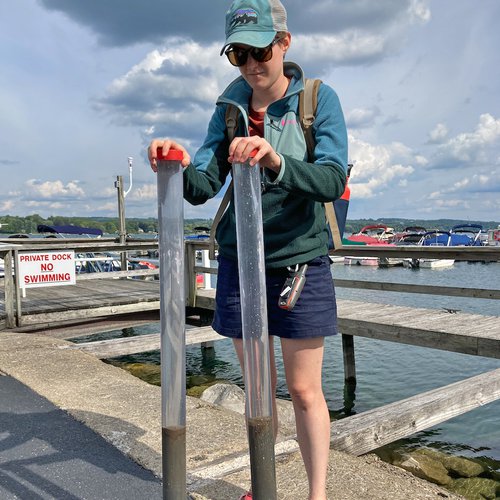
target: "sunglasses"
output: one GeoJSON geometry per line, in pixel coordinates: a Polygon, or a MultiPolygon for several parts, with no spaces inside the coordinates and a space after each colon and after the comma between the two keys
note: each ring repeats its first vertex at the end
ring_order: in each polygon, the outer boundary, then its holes
{"type": "Polygon", "coordinates": [[[236,46],[231,46],[226,49],[225,54],[228,58],[229,61],[233,66],[240,67],[246,64],[248,59],[249,53],[254,60],[260,63],[269,61],[272,57],[272,52],[273,46],[280,40],[276,37],[269,45],[263,48],[251,47],[247,48],[243,48],[236,46]]]}

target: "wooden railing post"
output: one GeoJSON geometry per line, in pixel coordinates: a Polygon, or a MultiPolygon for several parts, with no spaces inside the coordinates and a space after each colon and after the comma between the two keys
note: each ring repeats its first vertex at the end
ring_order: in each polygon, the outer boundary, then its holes
{"type": "Polygon", "coordinates": [[[19,278],[19,273],[17,268],[18,264],[18,254],[19,252],[16,248],[13,253],[14,266],[15,270],[15,277],[14,282],[15,286],[16,318],[16,326],[18,327],[22,326],[22,313],[21,294],[19,278]]]}
{"type": "Polygon", "coordinates": [[[185,242],[184,246],[185,250],[185,277],[186,281],[185,285],[186,295],[186,307],[196,307],[196,275],[195,268],[196,252],[195,245],[188,242],[185,242]]]}
{"type": "Polygon", "coordinates": [[[13,259],[12,252],[10,249],[4,257],[4,287],[5,299],[6,321],[6,328],[13,328],[16,326],[15,309],[14,305],[15,299],[13,272],[13,259]]]}

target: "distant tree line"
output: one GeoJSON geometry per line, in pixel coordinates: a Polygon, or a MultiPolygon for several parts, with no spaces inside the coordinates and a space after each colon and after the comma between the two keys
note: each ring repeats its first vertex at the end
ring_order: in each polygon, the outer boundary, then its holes
{"type": "MultiPolygon", "coordinates": [[[[0,234],[23,234],[36,233],[38,224],[53,225],[73,225],[100,229],[106,234],[119,234],[119,218],[103,217],[74,217],[52,216],[44,218],[37,214],[24,217],[6,215],[0,217],[0,234]]],[[[455,225],[462,223],[472,223],[481,224],[485,230],[499,227],[500,221],[468,221],[448,219],[425,220],[419,219],[383,218],[377,219],[365,219],[347,220],[344,234],[348,235],[357,232],[366,225],[379,224],[384,224],[395,229],[396,231],[400,231],[409,226],[421,226],[429,230],[435,229],[444,230],[449,230],[455,225]]],[[[156,218],[127,218],[126,223],[127,234],[154,233],[158,231],[158,222],[156,218]]],[[[184,224],[185,232],[190,234],[209,230],[212,224],[212,219],[185,219],[184,224]]]]}
{"type": "MultiPolygon", "coordinates": [[[[52,216],[44,218],[37,214],[33,214],[25,217],[5,215],[7,216],[0,216],[0,234],[32,234],[37,233],[37,226],[41,224],[53,226],[71,225],[84,227],[101,229],[106,234],[119,234],[119,222],[118,218],[99,217],[74,217],[52,216]]],[[[150,233],[154,233],[158,231],[158,222],[156,218],[126,218],[126,230],[128,234],[150,233]]],[[[204,229],[210,230],[212,219],[190,219],[185,221],[185,231],[191,233],[204,229]]]]}

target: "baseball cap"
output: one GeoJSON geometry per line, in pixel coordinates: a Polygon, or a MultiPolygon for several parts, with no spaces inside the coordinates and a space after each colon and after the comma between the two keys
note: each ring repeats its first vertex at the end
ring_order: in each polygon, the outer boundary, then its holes
{"type": "Polygon", "coordinates": [[[234,43],[238,43],[260,48],[268,46],[272,42],[279,31],[288,31],[286,10],[280,0],[234,0],[226,14],[226,40],[220,54],[222,55],[227,46],[234,43]]]}

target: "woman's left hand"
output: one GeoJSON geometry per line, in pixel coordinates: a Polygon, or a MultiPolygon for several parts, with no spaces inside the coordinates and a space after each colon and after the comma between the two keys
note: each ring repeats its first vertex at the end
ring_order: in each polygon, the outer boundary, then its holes
{"type": "Polygon", "coordinates": [[[252,151],[256,150],[256,153],[254,157],[250,159],[249,166],[255,166],[258,162],[261,167],[267,168],[278,174],[281,168],[281,158],[264,138],[257,136],[252,136],[250,137],[235,137],[229,147],[229,154],[228,161],[231,163],[244,163],[249,159],[252,151]]]}

